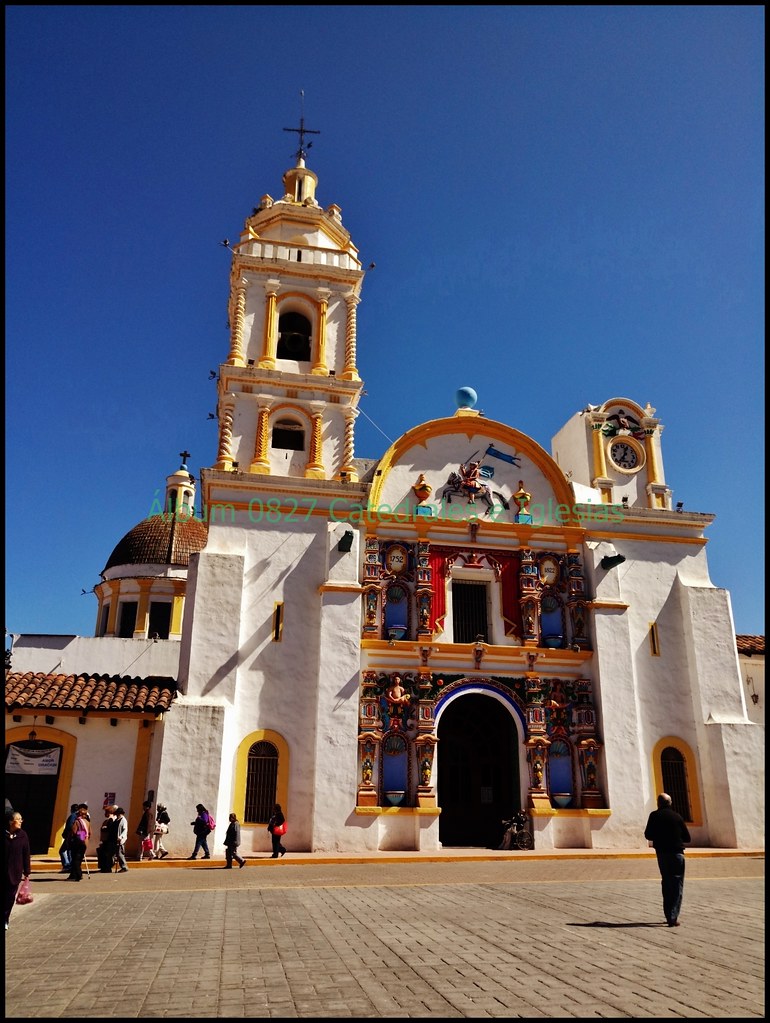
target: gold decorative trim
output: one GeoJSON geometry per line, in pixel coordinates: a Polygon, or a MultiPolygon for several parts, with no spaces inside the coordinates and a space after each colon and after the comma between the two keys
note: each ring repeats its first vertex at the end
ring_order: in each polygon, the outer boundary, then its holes
{"type": "Polygon", "coordinates": [[[609,809],[586,808],[580,809],[567,809],[545,808],[540,809],[532,807],[527,812],[533,817],[552,817],[589,818],[593,817],[608,818],[613,812],[609,809]]]}
{"type": "Polygon", "coordinates": [[[371,816],[390,815],[417,816],[439,816],[441,812],[441,808],[437,807],[419,808],[421,807],[375,807],[355,806],[354,813],[358,815],[371,816]]]}
{"type": "Polygon", "coordinates": [[[318,593],[335,592],[364,593],[363,587],[357,584],[331,583],[324,583],[319,586],[318,593]]]}

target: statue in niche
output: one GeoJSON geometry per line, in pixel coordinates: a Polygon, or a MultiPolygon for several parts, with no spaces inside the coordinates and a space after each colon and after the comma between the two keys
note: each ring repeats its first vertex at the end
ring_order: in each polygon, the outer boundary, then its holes
{"type": "Polygon", "coordinates": [[[392,727],[408,729],[412,720],[411,712],[412,696],[406,691],[402,684],[402,677],[397,673],[392,676],[391,682],[380,701],[384,729],[387,730],[392,727]]]}

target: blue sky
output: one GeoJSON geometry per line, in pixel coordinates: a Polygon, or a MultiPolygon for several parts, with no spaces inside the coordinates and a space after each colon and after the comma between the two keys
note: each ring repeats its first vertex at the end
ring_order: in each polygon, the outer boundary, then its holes
{"type": "Polygon", "coordinates": [[[12,6],[6,8],[7,630],[92,635],[97,609],[91,590],[117,540],[146,515],[184,448],[196,473],[216,457],[216,384],[207,378],[228,355],[227,308],[230,254],[219,241],[235,237],[264,192],[277,197],[296,142],[283,128],[297,126],[304,89],[306,125],[321,131],[309,153],[321,204],[338,203],[365,266],[374,261],[359,308],[359,367],[366,384],[356,435],[356,455],[374,458],[410,426],[454,412],[457,387],[472,386],[486,415],[522,430],[550,450],[550,439],[575,411],[619,395],[654,406],[662,423],[666,480],[687,510],[715,513],[708,550],[712,582],[731,591],[737,632],[764,634],[764,12],[757,6],[201,6],[12,6]]]}

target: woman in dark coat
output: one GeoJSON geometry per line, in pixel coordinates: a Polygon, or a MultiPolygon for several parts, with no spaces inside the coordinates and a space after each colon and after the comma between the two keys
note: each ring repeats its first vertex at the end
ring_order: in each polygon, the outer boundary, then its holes
{"type": "Polygon", "coordinates": [[[6,876],[5,907],[5,928],[8,929],[10,916],[14,906],[18,888],[23,878],[28,878],[31,872],[29,840],[26,832],[21,829],[22,820],[21,813],[13,812],[6,817],[5,848],[6,876]]]}
{"type": "Polygon", "coordinates": [[[276,834],[275,829],[280,827],[285,824],[285,818],[282,812],[280,804],[275,803],[273,814],[268,823],[267,829],[271,835],[273,852],[272,853],[272,858],[278,858],[279,854],[283,857],[286,851],[281,842],[283,831],[276,834]]]}

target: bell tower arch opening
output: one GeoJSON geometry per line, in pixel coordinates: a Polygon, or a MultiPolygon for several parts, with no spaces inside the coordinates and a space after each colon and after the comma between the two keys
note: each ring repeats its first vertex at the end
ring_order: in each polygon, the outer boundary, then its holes
{"type": "Polygon", "coordinates": [[[436,755],[438,784],[437,795],[441,813],[439,821],[439,838],[443,846],[465,846],[497,848],[503,835],[502,820],[521,808],[521,794],[519,760],[519,734],[511,711],[491,694],[469,692],[454,698],[442,711],[437,728],[439,742],[436,755]]]}

